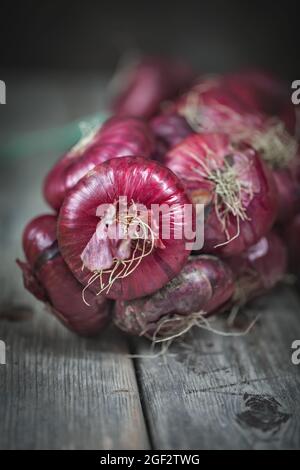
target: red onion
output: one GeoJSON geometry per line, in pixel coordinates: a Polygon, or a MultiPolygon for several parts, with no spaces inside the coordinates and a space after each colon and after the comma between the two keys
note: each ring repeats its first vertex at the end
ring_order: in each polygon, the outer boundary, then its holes
{"type": "Polygon", "coordinates": [[[235,276],[235,282],[236,286],[233,298],[233,303],[243,304],[249,300],[262,294],[276,285],[285,276],[287,265],[287,255],[286,248],[279,236],[275,232],[271,232],[257,243],[241,255],[227,260],[232,269],[235,276]]]}
{"type": "Polygon", "coordinates": [[[91,306],[87,307],[82,300],[82,287],[72,275],[60,254],[56,239],[56,228],[57,220],[54,215],[42,215],[32,220],[26,227],[23,236],[23,246],[27,262],[16,261],[23,271],[24,285],[33,295],[47,304],[54,315],[68,328],[82,335],[90,335],[98,333],[106,325],[110,311],[110,303],[102,296],[96,297],[87,291],[87,297],[91,306]]]}
{"type": "Polygon", "coordinates": [[[190,67],[183,62],[167,59],[152,57],[146,57],[132,66],[129,70],[126,70],[126,74],[122,83],[122,89],[116,99],[113,107],[114,111],[117,115],[122,115],[144,117],[148,118],[157,112],[162,101],[169,99],[180,92],[191,83],[194,75],[190,67]]]}
{"type": "Polygon", "coordinates": [[[261,118],[255,106],[250,107],[249,103],[245,103],[232,93],[224,85],[222,77],[201,78],[198,82],[171,106],[169,112],[175,112],[184,117],[192,129],[196,132],[208,131],[213,132],[235,132],[239,129],[244,129],[250,126],[251,128],[261,123],[261,118]]]}
{"type": "Polygon", "coordinates": [[[117,301],[115,305],[114,321],[118,327],[129,333],[137,335],[144,335],[151,338],[158,336],[171,336],[185,331],[192,319],[212,313],[226,303],[232,297],[234,290],[233,276],[231,270],[226,264],[216,257],[201,255],[190,259],[179,274],[161,289],[151,296],[129,301],[117,301]]]}
{"type": "Polygon", "coordinates": [[[190,252],[186,245],[187,239],[185,233],[181,233],[184,226],[193,223],[193,215],[184,215],[184,206],[190,202],[176,176],[169,170],[156,162],[139,158],[124,157],[103,163],[87,174],[66,196],[60,212],[58,226],[58,239],[61,252],[70,269],[77,279],[96,293],[104,292],[109,298],[128,299],[140,297],[151,293],[159,289],[177,274],[183,266],[190,252]],[[152,204],[160,205],[164,203],[166,212],[157,218],[153,214],[152,204]],[[126,198],[128,213],[121,210],[120,197],[126,198]],[[170,237],[162,238],[162,233],[165,228],[170,229],[170,237]],[[145,211],[136,210],[142,204],[145,211]],[[150,221],[156,223],[149,228],[150,221]]]}
{"type": "Polygon", "coordinates": [[[206,216],[204,230],[204,252],[220,253],[225,256],[230,256],[240,253],[250,246],[254,244],[269,231],[275,219],[277,210],[277,203],[273,179],[271,173],[259,157],[258,153],[248,145],[241,143],[233,145],[228,136],[223,134],[196,134],[188,137],[166,154],[166,165],[182,179],[194,203],[205,204],[206,208],[206,216]]]}
{"type": "Polygon", "coordinates": [[[74,186],[87,172],[91,170],[97,165],[112,158],[126,156],[133,156],[137,155],[146,158],[150,157],[154,149],[154,142],[152,133],[147,124],[138,119],[132,118],[112,118],[106,122],[103,126],[90,132],[87,136],[83,138],[59,160],[47,176],[44,185],[44,195],[49,204],[55,209],[59,209],[68,190],[74,186]]]}

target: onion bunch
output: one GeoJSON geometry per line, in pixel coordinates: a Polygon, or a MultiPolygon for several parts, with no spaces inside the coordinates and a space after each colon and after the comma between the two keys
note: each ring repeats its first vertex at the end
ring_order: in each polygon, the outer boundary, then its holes
{"type": "Polygon", "coordinates": [[[146,58],[130,70],[122,92],[113,105],[116,115],[99,128],[91,130],[54,165],[44,181],[44,196],[57,215],[43,215],[32,220],[24,230],[23,243],[26,261],[17,261],[23,273],[25,287],[40,300],[68,327],[79,334],[93,334],[101,331],[111,317],[117,326],[128,333],[166,340],[180,336],[194,325],[207,327],[207,317],[242,304],[266,292],[284,277],[287,266],[286,247],[277,233],[279,223],[291,221],[286,237],[291,251],[298,254],[299,223],[300,195],[300,155],[297,142],[292,132],[294,128],[293,114],[281,82],[270,75],[255,71],[216,77],[202,77],[179,98],[180,89],[191,85],[193,71],[180,63],[160,59],[146,58]],[[193,245],[201,209],[199,203],[204,207],[204,243],[202,249],[193,245]]]}

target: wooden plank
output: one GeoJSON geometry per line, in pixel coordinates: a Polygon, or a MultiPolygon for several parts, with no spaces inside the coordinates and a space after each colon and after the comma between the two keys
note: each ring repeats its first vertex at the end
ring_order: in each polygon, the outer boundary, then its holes
{"type": "Polygon", "coordinates": [[[149,446],[132,362],[127,356],[127,346],[123,339],[114,332],[106,333],[97,339],[81,339],[58,328],[56,324],[51,326],[45,321],[35,323],[32,319],[19,323],[0,322],[0,337],[5,341],[7,349],[6,366],[0,366],[0,449],[145,449],[149,446]]]}
{"type": "Polygon", "coordinates": [[[6,365],[0,365],[0,449],[147,449],[149,445],[132,359],[128,358],[128,349],[125,339],[116,333],[110,332],[92,340],[81,339],[65,331],[56,320],[43,312],[43,305],[36,301],[24,290],[20,273],[14,261],[16,257],[21,256],[21,234],[24,224],[33,216],[45,210],[45,205],[42,201],[40,191],[41,180],[54,156],[39,156],[34,158],[2,163],[0,183],[1,198],[0,211],[1,243],[3,251],[0,267],[1,290],[0,295],[0,339],[5,341],[7,350],[6,365]]]}
{"type": "MultiPolygon", "coordinates": [[[[167,356],[154,359],[138,358],[136,364],[152,442],[156,449],[267,449],[300,448],[300,402],[299,398],[300,382],[299,372],[300,366],[296,366],[291,363],[291,344],[296,339],[300,339],[300,305],[295,293],[284,287],[253,304],[253,310],[262,314],[259,322],[247,336],[239,337],[229,337],[219,336],[206,331],[195,331],[186,344],[177,344],[172,347],[167,356]]],[[[141,355],[149,353],[147,343],[142,341],[135,344],[135,352],[141,355]]],[[[218,320],[215,327],[225,330],[224,320],[218,320]]]]}

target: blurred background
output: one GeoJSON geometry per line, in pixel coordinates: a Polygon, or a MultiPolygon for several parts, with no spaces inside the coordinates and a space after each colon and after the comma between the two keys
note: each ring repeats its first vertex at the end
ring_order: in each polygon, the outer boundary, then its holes
{"type": "Polygon", "coordinates": [[[209,0],[161,1],[126,0],[96,1],[46,1],[29,0],[20,2],[3,1],[1,3],[0,53],[0,79],[5,81],[7,86],[7,105],[0,107],[0,138],[4,139],[22,132],[58,127],[86,115],[95,113],[104,105],[108,81],[122,60],[137,53],[160,54],[182,57],[191,62],[198,71],[217,72],[259,66],[275,72],[290,81],[299,78],[299,20],[296,1],[263,1],[257,2],[209,0]]]}

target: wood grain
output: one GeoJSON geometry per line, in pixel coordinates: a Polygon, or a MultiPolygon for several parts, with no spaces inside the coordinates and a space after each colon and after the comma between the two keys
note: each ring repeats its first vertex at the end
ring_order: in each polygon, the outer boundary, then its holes
{"type": "MultiPolygon", "coordinates": [[[[300,383],[299,368],[291,363],[291,344],[294,339],[300,338],[300,307],[299,300],[291,290],[283,288],[253,304],[254,313],[262,313],[259,322],[247,336],[239,337],[229,337],[219,336],[206,331],[195,331],[186,343],[172,347],[168,356],[154,359],[137,359],[137,369],[152,442],[156,449],[270,449],[298,448],[300,444],[300,383]]],[[[146,355],[149,346],[143,342],[136,342],[135,353],[146,355]]],[[[215,326],[222,330],[227,328],[224,321],[220,319],[215,326]]]]}

